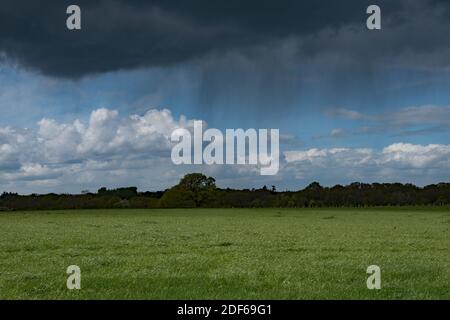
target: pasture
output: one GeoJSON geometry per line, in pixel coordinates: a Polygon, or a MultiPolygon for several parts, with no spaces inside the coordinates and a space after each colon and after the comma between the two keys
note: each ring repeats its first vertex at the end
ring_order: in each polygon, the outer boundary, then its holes
{"type": "Polygon", "coordinates": [[[323,209],[235,209],[113,210],[7,212],[0,213],[0,299],[450,299],[450,209],[438,208],[323,209]],[[382,290],[368,290],[366,268],[371,265],[378,265],[381,269],[382,290]],[[78,265],[81,269],[81,290],[67,290],[66,285],[68,265],[78,265]]]}

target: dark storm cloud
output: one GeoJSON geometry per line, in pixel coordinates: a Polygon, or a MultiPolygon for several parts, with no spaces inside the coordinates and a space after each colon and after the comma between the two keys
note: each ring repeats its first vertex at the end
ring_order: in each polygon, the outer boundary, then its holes
{"type": "MultiPolygon", "coordinates": [[[[2,0],[0,6],[0,56],[17,62],[22,66],[37,70],[49,75],[61,77],[80,77],[88,74],[142,67],[165,66],[203,57],[207,53],[231,50],[245,50],[255,45],[262,46],[271,42],[291,37],[310,37],[310,55],[319,52],[328,45],[328,39],[315,37],[322,29],[336,30],[348,25],[365,26],[365,8],[374,1],[358,0],[335,1],[331,0],[300,1],[296,0],[274,1],[261,0],[257,1],[228,0],[224,1],[200,0],[140,1],[88,1],[84,0],[72,1],[53,0],[45,1],[2,0]],[[82,30],[75,32],[65,29],[66,9],[69,4],[78,4],[82,10],[82,30]]],[[[394,16],[405,6],[403,1],[385,1],[376,1],[383,9],[384,16],[394,16]]]]}

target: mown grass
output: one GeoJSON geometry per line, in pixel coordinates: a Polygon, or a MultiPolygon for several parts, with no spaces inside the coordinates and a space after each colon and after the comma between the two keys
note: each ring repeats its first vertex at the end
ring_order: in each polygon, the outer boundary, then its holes
{"type": "Polygon", "coordinates": [[[450,209],[386,209],[299,209],[295,210],[273,209],[124,210],[53,211],[45,212],[10,212],[0,214],[0,299],[450,299],[450,209]],[[366,268],[374,264],[380,266],[382,273],[382,290],[368,290],[366,286],[366,268]],[[66,285],[66,267],[77,264],[82,270],[81,290],[67,290],[66,285]]]}

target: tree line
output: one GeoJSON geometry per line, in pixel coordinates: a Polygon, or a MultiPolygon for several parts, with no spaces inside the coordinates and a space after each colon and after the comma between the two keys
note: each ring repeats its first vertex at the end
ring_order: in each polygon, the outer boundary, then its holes
{"type": "Polygon", "coordinates": [[[368,184],[356,182],[345,186],[339,185],[331,187],[323,187],[317,182],[312,183],[302,190],[278,192],[275,186],[241,190],[217,188],[214,178],[206,176],[200,173],[192,173],[183,177],[177,185],[164,191],[150,192],[141,192],[135,187],[112,189],[101,188],[95,193],[85,192],[76,195],[68,194],[22,195],[4,192],[0,197],[0,211],[17,210],[87,209],[130,208],[276,208],[354,207],[391,206],[441,206],[450,204],[450,183],[442,183],[419,187],[412,184],[390,183],[376,183],[368,184]]]}

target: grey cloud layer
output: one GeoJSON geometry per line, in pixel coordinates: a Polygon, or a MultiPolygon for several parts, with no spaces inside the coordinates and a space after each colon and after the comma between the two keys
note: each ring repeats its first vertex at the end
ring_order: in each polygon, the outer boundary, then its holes
{"type": "MultiPolygon", "coordinates": [[[[396,110],[391,112],[386,112],[382,114],[369,114],[343,108],[338,108],[327,110],[326,115],[333,117],[337,117],[350,120],[364,124],[357,132],[352,132],[353,134],[370,133],[389,133],[395,136],[405,136],[441,132],[445,132],[450,130],[450,106],[443,107],[439,106],[428,105],[424,106],[414,106],[396,110]]],[[[341,136],[346,132],[340,131],[341,129],[334,129],[330,136],[337,137],[341,136]]]]}
{"type": "Polygon", "coordinates": [[[225,52],[231,50],[246,51],[257,45],[262,51],[267,46],[278,46],[280,41],[296,38],[300,46],[299,53],[303,59],[315,58],[319,61],[352,60],[368,62],[377,57],[391,60],[401,52],[407,52],[401,61],[418,63],[417,54],[435,59],[431,62],[448,65],[449,45],[446,41],[450,29],[445,15],[449,7],[448,2],[428,0],[394,1],[381,0],[377,2],[383,9],[383,18],[386,23],[384,33],[369,33],[365,28],[365,10],[372,1],[360,0],[334,1],[296,1],[292,0],[276,1],[208,1],[204,0],[184,1],[77,1],[83,12],[83,29],[79,32],[68,32],[65,26],[65,9],[72,2],[56,0],[41,2],[3,0],[0,9],[0,51],[21,64],[54,76],[77,77],[89,74],[133,68],[171,65],[204,56],[212,52],[225,52]]]}

